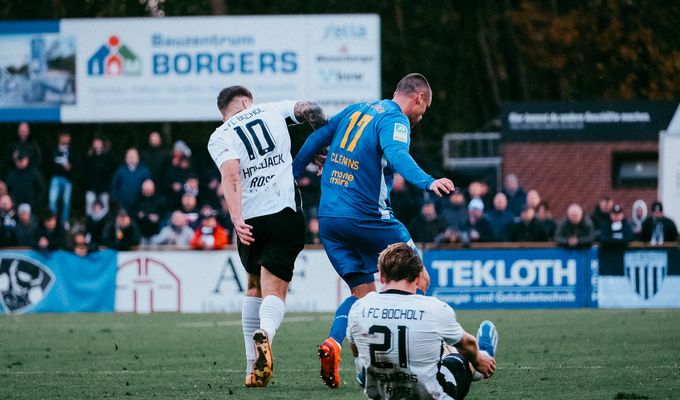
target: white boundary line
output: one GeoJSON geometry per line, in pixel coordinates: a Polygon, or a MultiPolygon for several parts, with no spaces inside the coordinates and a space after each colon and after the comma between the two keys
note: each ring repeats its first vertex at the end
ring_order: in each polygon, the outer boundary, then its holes
{"type": "MultiPolygon", "coordinates": [[[[239,320],[214,321],[194,322],[183,322],[177,323],[177,327],[188,328],[209,328],[213,327],[236,326],[240,326],[242,322],[239,318],[239,320]]],[[[329,317],[305,316],[298,317],[284,317],[282,323],[296,323],[303,322],[326,321],[330,321],[333,319],[329,317]]]]}

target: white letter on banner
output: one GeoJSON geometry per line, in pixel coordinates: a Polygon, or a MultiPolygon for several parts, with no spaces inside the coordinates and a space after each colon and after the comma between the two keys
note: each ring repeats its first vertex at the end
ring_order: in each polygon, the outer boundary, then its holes
{"type": "Polygon", "coordinates": [[[513,263],[511,270],[511,278],[515,285],[520,286],[529,286],[535,281],[536,277],[536,270],[532,264],[534,264],[528,260],[518,260],[513,263]],[[526,270],[526,275],[527,276],[523,277],[522,270],[526,270]]]}
{"type": "Polygon", "coordinates": [[[481,262],[474,262],[474,269],[473,278],[475,287],[479,287],[484,285],[489,286],[495,286],[495,280],[492,274],[492,270],[494,267],[494,260],[488,260],[482,264],[481,262]]]}
{"type": "Polygon", "coordinates": [[[432,262],[432,268],[438,271],[438,284],[440,287],[444,287],[448,286],[448,273],[449,269],[453,269],[453,262],[448,260],[437,260],[432,262]]]}
{"type": "MultiPolygon", "coordinates": [[[[454,261],[453,276],[453,283],[455,287],[461,286],[465,286],[469,287],[472,286],[472,262],[469,260],[460,260],[455,262],[454,261]]],[[[478,263],[479,261],[475,259],[474,263],[478,263]]]]}
{"type": "Polygon", "coordinates": [[[538,270],[538,286],[548,286],[548,271],[553,264],[553,260],[534,260],[534,265],[538,270]]]}
{"type": "Polygon", "coordinates": [[[576,260],[570,258],[567,262],[566,268],[562,268],[562,264],[561,260],[556,260],[553,269],[553,284],[557,286],[561,286],[563,278],[567,278],[567,285],[572,286],[576,284],[576,260]]]}
{"type": "Polygon", "coordinates": [[[505,264],[505,260],[496,260],[496,281],[498,286],[512,286],[513,282],[506,275],[505,264]]]}

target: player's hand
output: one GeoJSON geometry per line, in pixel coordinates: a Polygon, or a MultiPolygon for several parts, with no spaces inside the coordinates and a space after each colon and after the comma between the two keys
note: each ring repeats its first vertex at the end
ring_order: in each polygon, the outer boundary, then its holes
{"type": "Polygon", "coordinates": [[[317,176],[321,176],[323,171],[323,167],[327,157],[328,152],[328,148],[324,148],[318,153],[314,156],[313,160],[313,164],[317,166],[318,170],[317,172],[317,176]]]}
{"type": "Polygon", "coordinates": [[[429,190],[433,191],[438,197],[442,197],[444,194],[448,194],[454,191],[455,187],[453,183],[450,179],[446,178],[441,178],[436,180],[430,185],[429,190]]]}
{"type": "Polygon", "coordinates": [[[476,365],[473,365],[475,369],[479,372],[486,378],[490,378],[496,370],[496,366],[494,358],[493,358],[488,355],[484,353],[480,352],[478,356],[476,365]]]}
{"type": "Polygon", "coordinates": [[[429,288],[430,281],[430,277],[428,272],[427,272],[426,268],[423,268],[419,277],[420,277],[418,288],[420,290],[424,293],[423,294],[427,293],[427,289],[429,288]]]}
{"type": "Polygon", "coordinates": [[[248,225],[241,219],[233,219],[232,222],[236,231],[238,237],[241,243],[247,246],[254,242],[254,238],[252,234],[252,226],[248,225]]]}

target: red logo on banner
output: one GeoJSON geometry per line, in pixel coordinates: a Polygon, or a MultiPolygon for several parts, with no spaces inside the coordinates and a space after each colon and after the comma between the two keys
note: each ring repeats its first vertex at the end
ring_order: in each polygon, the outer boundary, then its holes
{"type": "Polygon", "coordinates": [[[116,311],[121,312],[149,313],[154,312],[181,312],[181,282],[178,276],[166,265],[160,261],[146,257],[140,257],[124,262],[118,266],[116,289],[116,311]]]}

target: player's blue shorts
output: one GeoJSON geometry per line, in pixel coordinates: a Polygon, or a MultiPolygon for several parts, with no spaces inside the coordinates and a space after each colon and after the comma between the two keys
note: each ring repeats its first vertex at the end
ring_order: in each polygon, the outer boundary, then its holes
{"type": "Polygon", "coordinates": [[[342,279],[349,285],[350,289],[362,284],[374,282],[374,275],[377,271],[377,264],[379,253],[383,251],[388,245],[399,242],[404,242],[416,248],[407,230],[402,223],[395,219],[391,220],[367,220],[333,217],[319,217],[319,236],[327,254],[333,266],[342,279]]]}

